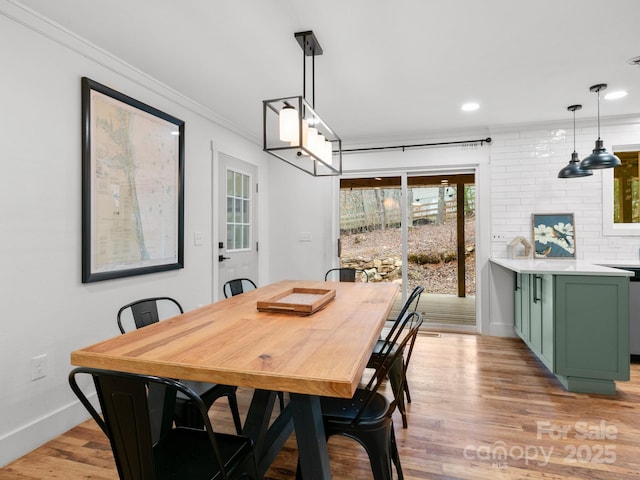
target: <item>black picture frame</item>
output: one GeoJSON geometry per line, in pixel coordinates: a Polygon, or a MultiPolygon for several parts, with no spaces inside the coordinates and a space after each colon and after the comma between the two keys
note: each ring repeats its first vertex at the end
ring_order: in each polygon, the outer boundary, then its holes
{"type": "Polygon", "coordinates": [[[86,77],[81,78],[82,110],[82,282],[86,283],[184,268],[184,144],[185,122],[179,119],[86,77]]]}

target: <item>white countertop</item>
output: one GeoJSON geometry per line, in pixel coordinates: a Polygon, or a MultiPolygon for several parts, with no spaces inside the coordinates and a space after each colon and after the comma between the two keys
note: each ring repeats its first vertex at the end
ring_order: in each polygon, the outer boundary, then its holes
{"type": "Polygon", "coordinates": [[[522,259],[490,258],[491,262],[518,273],[533,274],[538,273],[543,274],[576,275],[624,276],[633,276],[633,272],[620,269],[624,266],[640,268],[640,262],[637,261],[629,262],[608,261],[598,262],[599,264],[576,260],[555,259],[551,260],[539,259],[522,259]],[[619,269],[602,265],[620,265],[619,269]]]}

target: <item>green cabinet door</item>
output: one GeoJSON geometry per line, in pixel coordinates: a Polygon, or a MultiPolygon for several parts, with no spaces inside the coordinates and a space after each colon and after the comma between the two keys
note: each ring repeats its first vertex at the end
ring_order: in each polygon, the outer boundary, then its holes
{"type": "Polygon", "coordinates": [[[541,307],[540,344],[538,355],[543,362],[552,372],[554,371],[555,333],[554,311],[555,299],[555,282],[556,276],[547,274],[540,276],[541,307]]]}
{"type": "Polygon", "coordinates": [[[527,274],[521,274],[521,293],[522,297],[521,310],[521,330],[520,337],[528,344],[530,340],[530,320],[531,298],[532,293],[531,286],[532,284],[531,279],[531,275],[527,274]]]}
{"type": "Polygon", "coordinates": [[[514,328],[516,333],[522,338],[522,310],[523,306],[522,295],[522,274],[514,272],[514,328]]]}
{"type": "Polygon", "coordinates": [[[533,274],[528,277],[530,277],[530,287],[531,292],[530,297],[530,332],[529,339],[530,347],[536,354],[541,350],[542,332],[542,275],[533,274]]]}
{"type": "Polygon", "coordinates": [[[563,376],[596,379],[608,379],[629,380],[630,376],[628,325],[628,277],[605,277],[558,275],[556,281],[555,323],[556,344],[555,373],[563,376]]]}
{"type": "Polygon", "coordinates": [[[554,275],[546,275],[532,274],[530,277],[531,292],[530,301],[530,314],[529,318],[530,328],[530,332],[528,345],[531,349],[552,372],[554,368],[553,358],[554,360],[554,313],[553,309],[554,301],[554,275]]]}

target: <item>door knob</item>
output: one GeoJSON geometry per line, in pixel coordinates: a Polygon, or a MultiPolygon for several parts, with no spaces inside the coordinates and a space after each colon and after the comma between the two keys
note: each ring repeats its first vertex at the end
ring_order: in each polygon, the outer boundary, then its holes
{"type": "Polygon", "coordinates": [[[222,255],[219,255],[218,257],[218,261],[221,262],[225,260],[232,258],[230,257],[226,257],[222,255]]]}

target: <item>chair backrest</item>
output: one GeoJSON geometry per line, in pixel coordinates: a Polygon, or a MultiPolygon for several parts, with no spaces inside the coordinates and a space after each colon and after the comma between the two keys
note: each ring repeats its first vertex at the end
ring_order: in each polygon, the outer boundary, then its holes
{"type": "Polygon", "coordinates": [[[133,318],[136,328],[141,328],[156,322],[160,321],[160,316],[158,312],[158,305],[164,302],[168,302],[175,310],[176,307],[179,313],[183,313],[182,307],[175,299],[168,297],[153,297],[134,301],[120,308],[117,314],[117,321],[120,332],[125,334],[126,330],[123,323],[125,312],[129,312],[133,318]]]}
{"type": "Polygon", "coordinates": [[[337,273],[340,282],[354,282],[358,281],[367,282],[369,281],[369,277],[366,271],[361,269],[349,268],[344,267],[340,268],[334,268],[327,271],[325,275],[325,281],[335,278],[337,273]]]}
{"type": "Polygon", "coordinates": [[[395,331],[401,323],[403,319],[408,313],[415,312],[417,308],[419,301],[420,297],[424,290],[424,286],[418,285],[414,289],[409,296],[403,305],[392,327],[386,336],[385,341],[387,341],[395,335],[395,331]]]}
{"type": "MultiPolygon", "coordinates": [[[[357,424],[369,404],[373,399],[377,391],[389,375],[389,371],[396,361],[401,361],[405,348],[417,335],[419,329],[423,322],[422,314],[414,311],[404,316],[402,320],[398,323],[393,335],[385,341],[383,346],[380,351],[380,360],[377,364],[376,369],[365,388],[369,391],[369,394],[362,403],[359,410],[352,423],[357,424]]],[[[401,383],[396,387],[400,393],[404,387],[404,376],[401,376],[401,383]]],[[[388,413],[392,413],[397,404],[397,400],[394,398],[388,413]]]]}
{"type": "Polygon", "coordinates": [[[246,278],[238,278],[227,281],[223,286],[223,292],[225,299],[245,292],[257,288],[256,284],[250,279],[246,278]]]}
{"type": "MultiPolygon", "coordinates": [[[[109,439],[120,478],[126,480],[156,479],[153,447],[155,443],[152,439],[150,411],[148,396],[148,392],[154,387],[182,393],[192,402],[201,416],[210,439],[212,452],[210,462],[217,462],[218,469],[222,470],[223,463],[205,405],[199,396],[186,386],[173,380],[144,375],[80,367],[73,370],[69,375],[69,383],[73,391],[109,439]],[[102,412],[101,417],[78,385],[77,376],[90,375],[93,379],[102,412]]],[[[223,473],[222,478],[227,478],[223,473]]]]}

